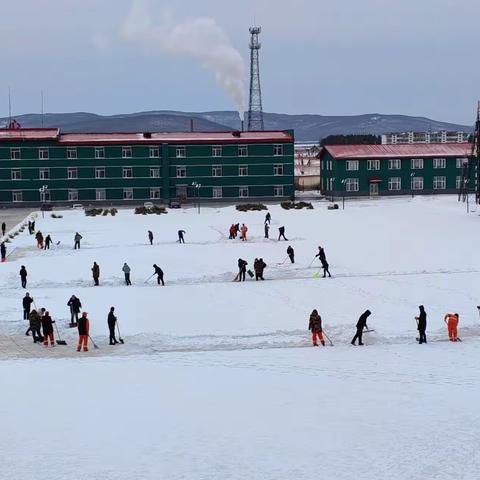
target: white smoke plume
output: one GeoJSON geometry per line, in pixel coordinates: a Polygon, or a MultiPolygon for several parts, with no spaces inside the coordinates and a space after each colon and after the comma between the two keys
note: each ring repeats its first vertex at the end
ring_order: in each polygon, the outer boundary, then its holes
{"type": "Polygon", "coordinates": [[[162,24],[154,25],[151,21],[144,0],[134,0],[122,30],[122,36],[126,39],[148,48],[154,48],[173,55],[187,56],[198,60],[203,67],[214,73],[216,81],[231,98],[242,120],[244,115],[245,95],[244,79],[245,67],[243,59],[239,52],[234,48],[226,34],[219,26],[214,19],[204,17],[191,19],[176,24],[169,20],[165,20],[162,24]]]}

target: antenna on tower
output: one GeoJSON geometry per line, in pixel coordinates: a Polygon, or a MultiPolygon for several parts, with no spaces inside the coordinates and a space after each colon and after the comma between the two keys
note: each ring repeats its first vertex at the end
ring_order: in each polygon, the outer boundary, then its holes
{"type": "Polygon", "coordinates": [[[11,90],[9,85],[8,88],[8,97],[9,115],[9,125],[10,125],[12,120],[11,115],[11,90]]]}
{"type": "Polygon", "coordinates": [[[249,47],[250,49],[250,84],[249,107],[247,115],[247,131],[264,131],[264,124],[262,104],[260,79],[259,64],[259,51],[261,47],[258,36],[261,32],[261,26],[254,26],[249,29],[251,36],[249,47]]]}

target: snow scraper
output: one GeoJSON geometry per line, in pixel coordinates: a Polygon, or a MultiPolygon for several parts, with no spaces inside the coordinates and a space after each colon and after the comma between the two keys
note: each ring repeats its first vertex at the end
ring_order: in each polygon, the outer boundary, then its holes
{"type": "Polygon", "coordinates": [[[121,337],[118,321],[118,319],[116,323],[119,338],[119,342],[122,344],[124,344],[124,341],[122,337],[121,337]]]}
{"type": "Polygon", "coordinates": [[[58,328],[56,322],[52,322],[54,323],[57,334],[58,339],[56,341],[57,345],[61,345],[65,346],[67,345],[66,341],[62,340],[60,336],[58,328]]]}
{"type": "Polygon", "coordinates": [[[94,341],[90,335],[88,335],[88,336],[92,343],[94,347],[94,349],[98,349],[100,348],[96,345],[94,341]]]}

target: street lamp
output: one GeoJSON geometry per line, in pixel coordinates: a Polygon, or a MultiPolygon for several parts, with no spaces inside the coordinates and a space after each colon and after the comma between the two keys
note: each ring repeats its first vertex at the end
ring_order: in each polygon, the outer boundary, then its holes
{"type": "Polygon", "coordinates": [[[200,214],[200,192],[201,184],[197,182],[191,182],[193,183],[191,185],[195,188],[196,192],[197,198],[198,214],[200,214]]]}
{"type": "Polygon", "coordinates": [[[341,182],[343,186],[343,190],[342,203],[342,209],[344,209],[345,205],[345,200],[346,186],[346,182],[344,178],[341,182]]]}
{"type": "Polygon", "coordinates": [[[48,189],[48,185],[44,185],[39,189],[40,195],[42,206],[41,205],[42,214],[42,218],[44,218],[44,209],[46,201],[46,193],[48,189]]]}
{"type": "Polygon", "coordinates": [[[414,176],[415,178],[415,174],[413,171],[410,175],[411,179],[411,197],[413,200],[414,196],[413,181],[414,176]]]}
{"type": "Polygon", "coordinates": [[[331,180],[331,201],[333,204],[334,200],[334,194],[333,196],[334,190],[334,183],[336,178],[334,177],[332,177],[331,180]]]}
{"type": "Polygon", "coordinates": [[[466,199],[467,213],[469,213],[469,194],[468,187],[469,179],[465,179],[464,184],[465,184],[464,188],[466,195],[466,199]]]}

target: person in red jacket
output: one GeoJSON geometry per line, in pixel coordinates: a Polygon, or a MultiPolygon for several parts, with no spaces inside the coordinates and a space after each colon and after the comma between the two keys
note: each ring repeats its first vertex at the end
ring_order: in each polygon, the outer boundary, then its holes
{"type": "Polygon", "coordinates": [[[77,348],[77,352],[81,351],[82,346],[83,344],[83,351],[88,351],[89,327],[89,320],[87,317],[87,312],[83,312],[82,315],[78,321],[78,326],[79,340],[77,348]]]}
{"type": "Polygon", "coordinates": [[[458,340],[457,331],[457,329],[459,321],[459,314],[457,313],[451,314],[453,313],[447,313],[444,318],[444,321],[447,323],[448,329],[449,340],[455,342],[458,340]]]}
{"type": "Polygon", "coordinates": [[[247,235],[248,229],[246,225],[244,224],[242,224],[242,226],[240,230],[241,234],[241,240],[243,241],[247,241],[247,235]]]}
{"type": "Polygon", "coordinates": [[[321,318],[316,309],[314,309],[311,314],[309,320],[309,329],[312,333],[312,340],[313,346],[318,346],[317,339],[318,338],[323,346],[325,346],[325,342],[323,338],[322,327],[322,322],[321,318]]]}

